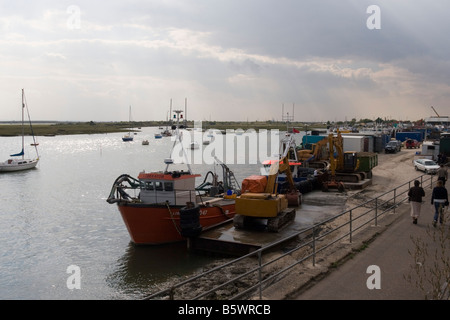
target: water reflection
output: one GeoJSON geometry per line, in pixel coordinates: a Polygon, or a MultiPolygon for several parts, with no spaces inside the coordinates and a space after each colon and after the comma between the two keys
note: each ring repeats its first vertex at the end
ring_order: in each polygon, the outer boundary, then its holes
{"type": "Polygon", "coordinates": [[[184,242],[154,246],[136,246],[130,242],[125,253],[117,262],[115,266],[115,270],[107,276],[107,282],[109,286],[128,295],[134,295],[135,298],[141,298],[153,292],[160,290],[165,282],[180,280],[187,275],[192,274],[201,269],[205,264],[213,261],[215,257],[208,257],[207,255],[190,252],[184,242]]]}

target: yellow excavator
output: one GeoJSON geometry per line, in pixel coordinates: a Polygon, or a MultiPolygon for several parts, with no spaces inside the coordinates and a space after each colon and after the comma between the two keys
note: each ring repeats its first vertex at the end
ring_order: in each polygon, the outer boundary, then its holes
{"type": "Polygon", "coordinates": [[[340,191],[344,191],[344,182],[358,182],[364,179],[364,172],[358,172],[359,165],[359,161],[357,152],[351,151],[343,152],[343,139],[339,131],[336,135],[330,133],[327,140],[329,147],[330,176],[329,180],[323,183],[322,190],[326,191],[330,188],[336,188],[340,191]]]}
{"type": "Polygon", "coordinates": [[[329,139],[325,138],[315,143],[311,144],[311,149],[302,149],[297,151],[297,156],[300,161],[304,162],[307,167],[318,169],[322,170],[327,168],[329,164],[328,140],[329,139]]]}
{"type": "Polygon", "coordinates": [[[234,226],[239,229],[243,229],[258,226],[263,228],[271,232],[278,232],[295,219],[296,212],[295,208],[301,204],[301,193],[296,189],[289,164],[288,156],[289,148],[286,149],[279,162],[275,162],[271,165],[268,177],[262,176],[252,176],[257,180],[261,181],[259,188],[254,189],[247,193],[246,180],[245,178],[242,184],[242,194],[236,198],[236,206],[235,204],[236,213],[234,217],[234,226]],[[286,194],[277,194],[277,178],[279,173],[284,173],[288,182],[289,188],[286,194]]]}

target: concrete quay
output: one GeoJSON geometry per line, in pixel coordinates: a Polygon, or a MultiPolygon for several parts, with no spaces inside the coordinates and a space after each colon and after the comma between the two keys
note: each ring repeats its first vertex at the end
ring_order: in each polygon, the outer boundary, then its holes
{"type": "MultiPolygon", "coordinates": [[[[412,268],[416,263],[413,255],[417,248],[412,239],[419,239],[428,246],[428,255],[425,262],[428,266],[432,262],[435,250],[440,250],[439,241],[433,241],[431,234],[438,234],[441,229],[449,233],[450,217],[444,225],[433,228],[432,224],[434,209],[430,202],[430,192],[427,192],[417,224],[413,224],[410,215],[410,203],[404,203],[397,207],[394,213],[390,213],[378,222],[378,226],[370,226],[355,236],[352,243],[344,242],[331,254],[318,260],[314,266],[310,262],[308,266],[294,269],[289,275],[263,292],[264,299],[275,300],[419,300],[432,299],[430,291],[421,291],[412,281],[406,280],[409,274],[413,279],[419,278],[412,268]]],[[[446,257],[450,256],[450,250],[447,238],[446,257]]],[[[449,295],[448,288],[446,294],[447,300],[449,295]]]]}

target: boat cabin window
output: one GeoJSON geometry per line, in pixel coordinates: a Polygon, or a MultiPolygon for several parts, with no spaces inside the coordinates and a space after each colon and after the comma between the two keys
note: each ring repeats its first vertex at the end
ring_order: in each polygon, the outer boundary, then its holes
{"type": "Polygon", "coordinates": [[[146,182],[145,183],[145,190],[151,191],[154,190],[161,191],[165,190],[166,191],[173,191],[174,189],[174,183],[172,182],[152,181],[148,181],[146,182]]]}
{"type": "Polygon", "coordinates": [[[163,190],[163,183],[159,181],[156,181],[154,182],[155,190],[159,190],[159,191],[163,190]]]}
{"type": "Polygon", "coordinates": [[[173,191],[173,182],[164,182],[164,190],[167,191],[173,191]]]}

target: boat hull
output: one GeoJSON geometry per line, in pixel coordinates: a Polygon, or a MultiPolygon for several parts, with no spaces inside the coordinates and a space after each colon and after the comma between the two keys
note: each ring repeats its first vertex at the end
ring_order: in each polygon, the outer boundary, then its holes
{"type": "Polygon", "coordinates": [[[36,159],[34,160],[25,160],[15,161],[11,163],[5,162],[0,164],[0,172],[10,172],[27,170],[35,168],[37,166],[38,160],[36,159]]]}
{"type": "MultiPolygon", "coordinates": [[[[145,245],[154,245],[184,241],[187,239],[181,235],[180,216],[180,212],[181,206],[176,206],[154,205],[138,203],[131,203],[122,201],[117,204],[121,215],[133,243],[145,245]]],[[[235,201],[224,201],[224,204],[211,206],[200,206],[200,212],[199,221],[203,229],[216,225],[233,218],[235,214],[235,201]]]]}

